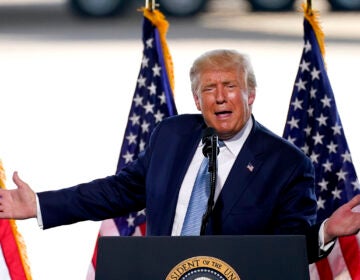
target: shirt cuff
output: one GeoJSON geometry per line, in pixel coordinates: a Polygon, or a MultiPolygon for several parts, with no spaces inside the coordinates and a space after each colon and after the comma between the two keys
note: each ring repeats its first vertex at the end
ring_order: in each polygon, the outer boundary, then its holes
{"type": "Polygon", "coordinates": [[[325,219],[322,223],[319,230],[319,242],[320,256],[327,252],[330,248],[331,249],[334,244],[336,240],[336,239],[329,242],[330,243],[325,244],[324,237],[324,225],[328,219],[325,219]]]}
{"type": "Polygon", "coordinates": [[[37,215],[37,219],[38,225],[42,230],[43,228],[43,223],[41,211],[39,201],[38,195],[36,193],[36,201],[37,215]]]}

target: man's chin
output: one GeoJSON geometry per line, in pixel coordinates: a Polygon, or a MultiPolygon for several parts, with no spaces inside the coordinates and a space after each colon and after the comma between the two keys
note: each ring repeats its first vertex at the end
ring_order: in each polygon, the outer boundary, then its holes
{"type": "Polygon", "coordinates": [[[219,139],[223,140],[227,140],[233,137],[236,133],[235,133],[231,130],[217,129],[215,128],[216,131],[219,138],[219,139]]]}

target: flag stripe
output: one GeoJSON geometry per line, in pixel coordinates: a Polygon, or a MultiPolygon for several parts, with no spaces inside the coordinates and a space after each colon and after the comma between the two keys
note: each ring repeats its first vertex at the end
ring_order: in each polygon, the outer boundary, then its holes
{"type": "Polygon", "coordinates": [[[144,223],[142,224],[140,224],[139,227],[141,234],[143,237],[146,233],[146,224],[144,223]]]}
{"type": "Polygon", "coordinates": [[[18,247],[17,242],[13,234],[11,226],[10,221],[6,220],[0,220],[0,226],[1,246],[3,253],[4,259],[10,275],[12,280],[21,279],[26,279],[26,275],[25,273],[20,255],[18,253],[18,247]]]}
{"type": "Polygon", "coordinates": [[[360,252],[359,245],[357,241],[356,236],[346,236],[348,237],[343,237],[339,238],[339,243],[349,272],[351,276],[351,279],[360,279],[360,252]]]}
{"type": "Polygon", "coordinates": [[[1,245],[0,247],[0,279],[3,280],[11,280],[10,276],[4,256],[2,250],[1,245]]]}
{"type": "Polygon", "coordinates": [[[338,275],[346,273],[347,274],[350,276],[348,273],[347,267],[343,256],[341,248],[339,242],[336,242],[336,243],[331,253],[327,258],[328,261],[330,265],[333,275],[338,275]]]}
{"type": "Polygon", "coordinates": [[[335,278],[333,276],[332,270],[329,263],[328,259],[325,258],[317,262],[316,265],[318,273],[320,279],[331,279],[335,278]]]}
{"type": "Polygon", "coordinates": [[[93,269],[91,270],[95,270],[92,268],[95,268],[97,263],[97,259],[98,247],[98,239],[100,235],[99,233],[97,240],[96,238],[96,242],[93,254],[91,261],[91,265],[89,266],[93,269]]]}

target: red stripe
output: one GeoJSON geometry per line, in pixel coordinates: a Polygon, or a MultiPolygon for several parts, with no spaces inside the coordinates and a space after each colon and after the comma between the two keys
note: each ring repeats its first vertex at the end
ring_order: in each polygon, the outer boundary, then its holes
{"type": "Polygon", "coordinates": [[[100,234],[98,234],[98,237],[97,237],[95,246],[92,258],[92,265],[94,269],[95,271],[96,269],[97,260],[98,246],[98,240],[100,236],[100,234]]]}
{"type": "Polygon", "coordinates": [[[319,279],[324,280],[334,279],[333,278],[333,276],[332,271],[330,267],[330,265],[327,258],[324,258],[317,262],[316,263],[317,270],[319,275],[319,279]]]}
{"type": "Polygon", "coordinates": [[[12,280],[22,280],[26,279],[26,276],[23,265],[20,255],[18,246],[15,238],[10,224],[8,220],[0,220],[0,245],[1,245],[5,261],[10,275],[12,280]]]}
{"type": "Polygon", "coordinates": [[[339,238],[339,242],[342,252],[343,256],[352,280],[360,280],[360,249],[355,235],[344,237],[339,238]]]}
{"type": "Polygon", "coordinates": [[[146,223],[143,223],[139,225],[140,230],[142,235],[145,236],[146,234],[146,223]]]}
{"type": "MultiPolygon", "coordinates": [[[[93,254],[91,261],[91,265],[93,266],[94,270],[96,270],[97,261],[98,247],[98,240],[101,235],[99,233],[97,238],[93,254]]],[[[146,223],[142,223],[144,224],[139,225],[139,228],[142,235],[145,236],[146,232],[146,223]]]]}

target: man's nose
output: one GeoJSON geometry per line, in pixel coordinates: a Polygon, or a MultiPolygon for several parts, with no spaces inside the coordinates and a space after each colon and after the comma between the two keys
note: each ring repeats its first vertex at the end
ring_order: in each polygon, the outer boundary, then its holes
{"type": "Polygon", "coordinates": [[[219,86],[218,85],[216,92],[216,102],[220,104],[224,102],[225,102],[226,98],[226,94],[223,87],[219,86]]]}

